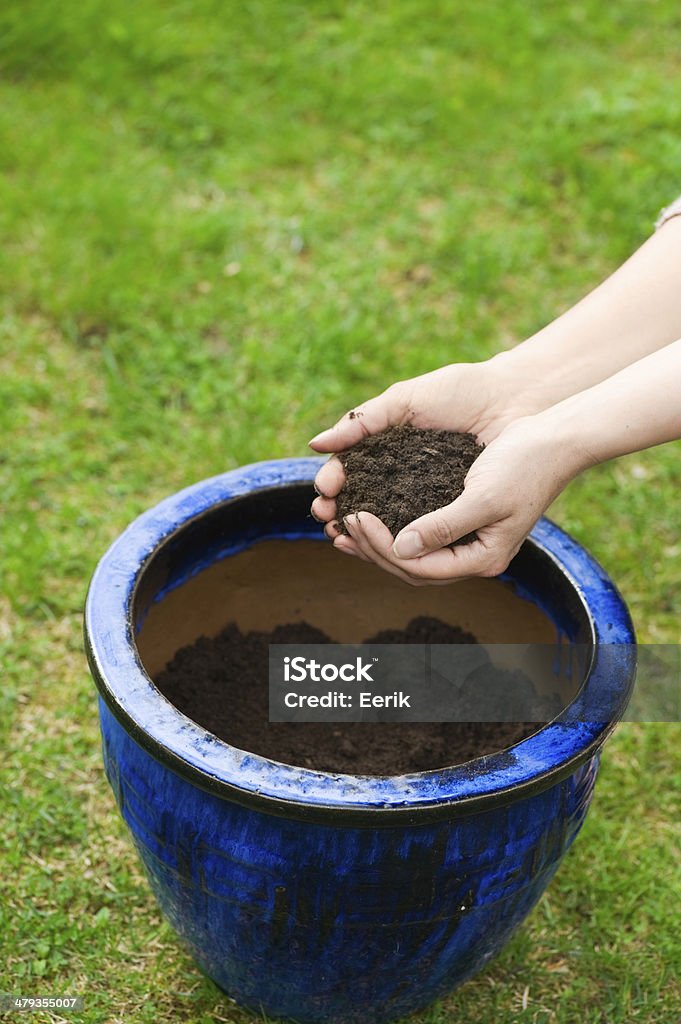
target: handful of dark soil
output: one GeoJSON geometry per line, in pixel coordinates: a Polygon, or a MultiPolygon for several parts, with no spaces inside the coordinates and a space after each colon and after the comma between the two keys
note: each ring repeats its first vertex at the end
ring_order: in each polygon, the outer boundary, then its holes
{"type": "MultiPolygon", "coordinates": [[[[337,498],[338,530],[346,534],[343,516],[363,511],[371,512],[386,525],[394,537],[406,526],[418,518],[453,502],[463,491],[464,481],[470,467],[483,450],[472,434],[421,428],[404,425],[389,428],[382,432],[368,437],[338,455],[346,473],[346,483],[337,498]]],[[[454,544],[464,544],[476,539],[476,533],[459,538],[454,544]]]]}

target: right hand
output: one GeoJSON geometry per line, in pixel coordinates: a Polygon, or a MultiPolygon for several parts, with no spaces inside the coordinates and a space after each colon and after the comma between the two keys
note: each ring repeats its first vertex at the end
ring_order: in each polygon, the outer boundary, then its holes
{"type": "MultiPolygon", "coordinates": [[[[499,360],[492,359],[487,362],[452,364],[415,378],[395,383],[381,394],[356,407],[341,418],[334,426],[316,436],[308,444],[318,452],[336,453],[352,446],[364,438],[392,426],[407,423],[419,428],[433,428],[472,433],[480,442],[487,444],[499,435],[505,426],[529,410],[521,408],[516,385],[499,368],[499,360]]],[[[319,495],[312,504],[312,514],[320,521],[324,522],[327,535],[342,550],[357,554],[352,539],[340,533],[334,524],[336,517],[336,497],[344,485],[345,477],[341,461],[333,457],[324,465],[315,478],[315,486],[319,495]]]]}

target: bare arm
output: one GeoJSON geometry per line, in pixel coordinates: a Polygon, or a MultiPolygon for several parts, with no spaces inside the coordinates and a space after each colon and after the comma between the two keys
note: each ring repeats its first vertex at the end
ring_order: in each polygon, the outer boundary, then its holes
{"type": "Polygon", "coordinates": [[[453,429],[472,430],[486,441],[516,417],[542,410],[609,377],[617,371],[681,337],[681,216],[675,216],[654,233],[620,268],[581,301],[529,339],[483,363],[453,365],[401,384],[370,401],[366,419],[344,419],[309,442],[315,449],[327,452],[339,451],[357,442],[365,434],[405,420],[408,402],[413,397],[416,404],[416,425],[439,425],[453,429]],[[465,410],[463,420],[449,423],[457,417],[456,403],[462,397],[465,410]],[[472,390],[479,396],[473,409],[469,395],[472,390]]]}
{"type": "Polygon", "coordinates": [[[576,305],[539,332],[511,350],[494,357],[499,369],[524,382],[525,399],[529,412],[542,409],[603,380],[625,367],[681,337],[681,217],[674,217],[650,237],[618,270],[576,305]]]}

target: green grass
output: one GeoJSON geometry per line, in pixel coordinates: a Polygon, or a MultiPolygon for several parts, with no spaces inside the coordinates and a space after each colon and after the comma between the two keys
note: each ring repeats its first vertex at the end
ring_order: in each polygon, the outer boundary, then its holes
{"type": "MultiPolygon", "coordinates": [[[[0,991],[84,993],[83,1024],[251,1022],[196,970],[158,914],[105,782],[99,756],[95,701],[81,649],[80,618],[87,581],[100,553],[135,514],[189,482],[255,459],[305,452],[305,439],[350,405],[393,381],[453,360],[479,358],[521,339],[566,307],[617,265],[649,232],[657,210],[681,190],[681,84],[677,48],[681,16],[675,1],[553,4],[403,1],[193,3],[9,0],[0,8],[0,430],[0,617],[1,687],[0,991]]],[[[538,908],[499,959],[459,992],[414,1019],[416,1024],[574,1024],[673,1024],[681,1018],[679,919],[680,726],[627,725],[609,743],[595,801],[582,835],[538,908]]],[[[552,513],[600,558],[627,596],[643,641],[679,642],[680,447],[668,446],[592,471],[570,487],[552,513]]]]}

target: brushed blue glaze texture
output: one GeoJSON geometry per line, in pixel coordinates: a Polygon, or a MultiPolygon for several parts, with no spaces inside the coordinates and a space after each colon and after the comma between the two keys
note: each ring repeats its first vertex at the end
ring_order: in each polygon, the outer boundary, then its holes
{"type": "Polygon", "coordinates": [[[481,968],[496,954],[539,897],[580,828],[589,805],[598,768],[599,748],[625,707],[634,674],[634,635],[625,605],[606,574],[577,544],[545,519],[534,530],[531,542],[546,555],[551,571],[543,578],[515,583],[548,612],[558,631],[574,641],[584,629],[584,618],[558,600],[550,577],[558,573],[587,612],[595,654],[584,686],[566,713],[514,748],[454,768],[392,777],[353,776],[298,769],[235,749],[189,721],[160,695],[141,666],[135,647],[134,595],[151,557],[163,547],[172,568],[146,600],[157,601],[200,569],[265,537],[322,538],[318,525],[303,515],[277,517],[277,495],[288,487],[311,483],[321,459],[295,459],[257,464],[202,482],[171,497],[136,520],[109,549],[94,574],[87,600],[85,630],[88,658],[100,692],[100,716],[106,773],[163,911],[209,975],[242,1005],[306,1024],[361,1024],[392,1020],[430,1002],[481,968]],[[273,497],[269,527],[246,521],[201,545],[201,515],[261,489],[273,497]],[[186,565],[178,531],[196,528],[199,541],[186,565]]]}
{"type": "Polygon", "coordinates": [[[129,736],[100,697],[104,757],[107,775],[164,913],[189,946],[199,965],[242,1006],[308,1024],[359,1024],[393,1020],[431,1001],[482,968],[500,949],[540,896],[581,826],[591,798],[598,762],[597,754],[560,783],[533,796],[490,811],[421,826],[358,828],[302,822],[262,813],[200,790],[153,758],[129,736]]]}

